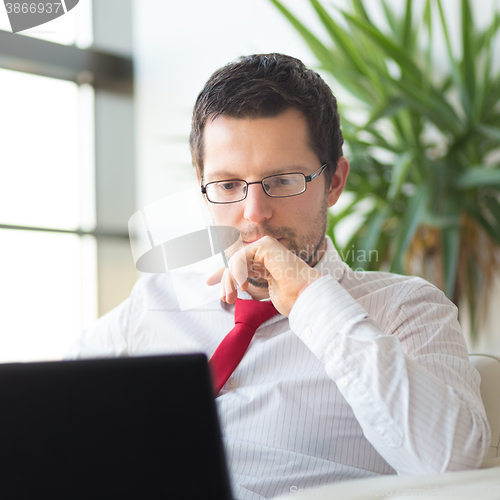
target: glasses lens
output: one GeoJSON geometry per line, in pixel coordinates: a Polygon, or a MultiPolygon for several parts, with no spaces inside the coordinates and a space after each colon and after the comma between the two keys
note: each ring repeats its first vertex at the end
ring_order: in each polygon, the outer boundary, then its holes
{"type": "Polygon", "coordinates": [[[263,180],[263,185],[268,195],[275,197],[283,197],[290,196],[302,193],[305,189],[305,177],[301,174],[286,174],[284,175],[279,175],[268,177],[263,180]]]}
{"type": "Polygon", "coordinates": [[[230,180],[228,181],[223,181],[210,183],[206,185],[206,193],[209,200],[215,203],[229,203],[242,200],[245,196],[247,187],[245,182],[240,180],[230,180]]]}

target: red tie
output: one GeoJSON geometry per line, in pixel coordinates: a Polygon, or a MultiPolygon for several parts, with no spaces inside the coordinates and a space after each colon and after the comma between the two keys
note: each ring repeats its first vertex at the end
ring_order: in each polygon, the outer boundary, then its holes
{"type": "Polygon", "coordinates": [[[262,302],[255,300],[246,300],[236,299],[235,306],[235,327],[229,332],[216,349],[209,362],[214,386],[214,393],[217,395],[240,362],[247,349],[254,334],[259,326],[277,313],[276,309],[270,301],[262,302]]]}

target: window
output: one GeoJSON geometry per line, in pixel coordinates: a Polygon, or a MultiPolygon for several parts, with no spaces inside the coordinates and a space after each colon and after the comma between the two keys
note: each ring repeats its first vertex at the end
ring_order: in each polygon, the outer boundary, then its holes
{"type": "MultiPolygon", "coordinates": [[[[94,0],[86,0],[62,17],[19,35],[0,30],[0,207],[0,280],[0,362],[60,359],[82,329],[126,297],[137,276],[128,247],[127,220],[135,211],[133,153],[132,58],[104,46],[108,33],[92,32],[92,15],[109,16],[111,0],[94,0]],[[126,145],[120,148],[125,160],[117,152],[117,136],[109,130],[117,132],[126,145]],[[125,189],[118,190],[113,177],[119,170],[125,189]]],[[[0,7],[0,29],[10,29],[3,3],[0,7]]],[[[121,16],[131,16],[131,2],[121,1],[121,16]]],[[[116,14],[113,19],[103,24],[108,27],[116,22],[116,14]]],[[[123,23],[120,34],[123,40],[123,23]]]]}

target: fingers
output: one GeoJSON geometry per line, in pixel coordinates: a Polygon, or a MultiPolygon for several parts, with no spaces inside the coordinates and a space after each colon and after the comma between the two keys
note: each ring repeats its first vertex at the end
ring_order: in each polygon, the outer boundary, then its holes
{"type": "Polygon", "coordinates": [[[247,290],[249,286],[248,277],[268,279],[272,276],[272,271],[266,267],[265,258],[266,249],[271,245],[279,245],[279,250],[284,249],[280,243],[276,240],[269,237],[265,237],[234,253],[228,262],[228,268],[222,268],[207,279],[206,284],[211,286],[221,282],[221,299],[229,303],[234,303],[237,297],[237,287],[239,286],[243,291],[247,290]]]}
{"type": "Polygon", "coordinates": [[[247,260],[246,252],[243,250],[235,253],[229,261],[229,269],[237,285],[241,287],[247,282],[249,271],[249,267],[251,267],[251,261],[247,260]]]}
{"type": "Polygon", "coordinates": [[[229,303],[233,303],[237,299],[236,282],[232,279],[230,271],[226,268],[221,268],[212,275],[206,280],[206,285],[212,286],[221,283],[221,299],[229,303]]]}
{"type": "Polygon", "coordinates": [[[248,285],[247,276],[248,278],[248,263],[244,250],[236,252],[229,260],[228,267],[224,272],[221,283],[222,283],[222,287],[221,298],[231,304],[235,302],[237,297],[237,287],[239,286],[243,291],[247,289],[248,285]]]}
{"type": "Polygon", "coordinates": [[[247,279],[248,275],[248,268],[251,262],[247,260],[246,252],[243,249],[237,252],[229,259],[228,268],[222,268],[217,271],[206,280],[207,285],[212,286],[218,283],[221,283],[221,299],[229,303],[234,303],[237,297],[237,289],[238,285],[244,292],[248,287],[248,283],[247,279]]]}
{"type": "Polygon", "coordinates": [[[205,281],[208,286],[212,286],[217,284],[221,282],[221,281],[225,268],[221,268],[212,275],[205,281]]]}

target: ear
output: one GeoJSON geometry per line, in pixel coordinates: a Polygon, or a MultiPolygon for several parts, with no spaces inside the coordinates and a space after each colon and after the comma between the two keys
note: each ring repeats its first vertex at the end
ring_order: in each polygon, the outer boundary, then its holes
{"type": "Polygon", "coordinates": [[[345,186],[349,172],[349,164],[348,160],[344,157],[340,157],[337,163],[337,169],[334,176],[332,177],[332,181],[327,195],[328,201],[328,207],[333,206],[338,200],[345,187],[345,186]]]}
{"type": "MultiPolygon", "coordinates": [[[[209,212],[211,213],[211,205],[208,201],[206,197],[207,196],[202,195],[200,191],[200,196],[202,196],[204,200],[204,202],[209,212]]],[[[201,186],[202,182],[202,180],[198,171],[198,169],[195,169],[196,178],[197,180],[198,188],[201,186]]]]}

